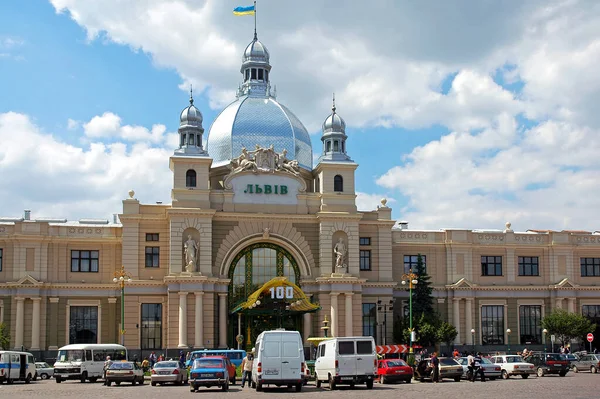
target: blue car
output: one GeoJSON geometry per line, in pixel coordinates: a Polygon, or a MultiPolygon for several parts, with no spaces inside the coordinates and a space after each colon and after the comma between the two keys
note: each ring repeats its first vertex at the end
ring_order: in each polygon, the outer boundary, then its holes
{"type": "Polygon", "coordinates": [[[227,368],[224,359],[220,358],[196,358],[193,363],[189,378],[190,392],[198,392],[199,387],[203,386],[209,388],[213,386],[218,386],[224,391],[229,391],[229,377],[227,368]]]}

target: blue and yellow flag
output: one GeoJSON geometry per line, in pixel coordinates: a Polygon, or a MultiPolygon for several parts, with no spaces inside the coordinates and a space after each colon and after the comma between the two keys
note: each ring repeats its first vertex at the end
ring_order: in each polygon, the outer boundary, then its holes
{"type": "Polygon", "coordinates": [[[233,11],[234,15],[238,16],[249,15],[254,15],[255,13],[255,6],[253,5],[254,6],[240,7],[236,7],[233,11]]]}

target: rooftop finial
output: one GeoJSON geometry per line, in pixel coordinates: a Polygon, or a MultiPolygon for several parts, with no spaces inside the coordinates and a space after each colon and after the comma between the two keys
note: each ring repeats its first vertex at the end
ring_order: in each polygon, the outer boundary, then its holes
{"type": "Polygon", "coordinates": [[[333,100],[332,103],[332,110],[334,114],[336,110],[335,99],[335,93],[333,93],[332,100],[333,100]]]}
{"type": "Polygon", "coordinates": [[[190,101],[189,99],[190,105],[193,105],[194,100],[193,99],[193,91],[192,84],[190,84],[190,101]]]}
{"type": "Polygon", "coordinates": [[[257,30],[256,25],[257,25],[256,8],[256,1],[254,1],[254,39],[255,41],[258,40],[257,37],[257,30]]]}

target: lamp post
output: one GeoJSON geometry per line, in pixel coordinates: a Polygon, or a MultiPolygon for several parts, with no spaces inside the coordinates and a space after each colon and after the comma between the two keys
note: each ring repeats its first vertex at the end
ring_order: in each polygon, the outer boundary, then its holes
{"type": "Polygon", "coordinates": [[[125,346],[125,342],[124,336],[125,332],[124,323],[124,288],[126,282],[131,282],[131,274],[125,271],[123,264],[120,270],[114,272],[113,282],[119,284],[121,291],[121,327],[120,331],[121,339],[121,345],[125,346]]]}
{"type": "Polygon", "coordinates": [[[544,351],[546,354],[547,350],[546,342],[548,331],[545,327],[542,332],[543,333],[543,337],[544,351]]]}
{"type": "Polygon", "coordinates": [[[475,337],[474,339],[475,333],[475,329],[471,329],[472,341],[472,350],[474,353],[475,341],[475,337]]]}
{"type": "Polygon", "coordinates": [[[402,282],[401,280],[402,285],[406,285],[408,280],[409,292],[409,322],[410,338],[410,342],[409,353],[412,354],[413,352],[413,342],[415,339],[415,334],[413,330],[412,317],[412,293],[413,285],[415,285],[419,282],[417,281],[418,275],[412,272],[412,269],[409,269],[409,273],[402,274],[402,282]]]}
{"type": "Polygon", "coordinates": [[[387,312],[393,310],[393,300],[389,300],[389,304],[382,304],[382,303],[381,299],[377,301],[378,307],[378,311],[381,312],[383,311],[384,316],[384,320],[383,324],[384,328],[383,345],[387,345],[387,312]]]}
{"type": "Polygon", "coordinates": [[[508,353],[510,353],[510,338],[511,332],[512,332],[510,328],[509,327],[506,331],[507,335],[508,349],[508,353]]]}

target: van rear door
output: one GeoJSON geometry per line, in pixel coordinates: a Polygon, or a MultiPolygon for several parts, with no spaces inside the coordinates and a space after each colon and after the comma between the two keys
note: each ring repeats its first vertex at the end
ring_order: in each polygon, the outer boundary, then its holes
{"type": "Polygon", "coordinates": [[[281,351],[281,333],[270,333],[264,335],[262,345],[260,349],[261,353],[260,362],[261,363],[263,379],[268,380],[276,380],[281,379],[281,368],[282,364],[281,351]]]}
{"type": "Polygon", "coordinates": [[[357,364],[357,375],[370,375],[374,374],[375,365],[376,357],[374,345],[372,340],[356,340],[357,364]]]}
{"type": "Polygon", "coordinates": [[[281,334],[282,338],[281,375],[281,379],[288,380],[299,380],[302,378],[301,371],[301,367],[303,352],[300,352],[301,347],[298,336],[294,334],[281,334]]]}
{"type": "Polygon", "coordinates": [[[355,340],[344,340],[340,339],[337,344],[338,344],[337,352],[338,354],[339,375],[343,377],[344,376],[355,376],[357,370],[356,357],[355,340]]]}

